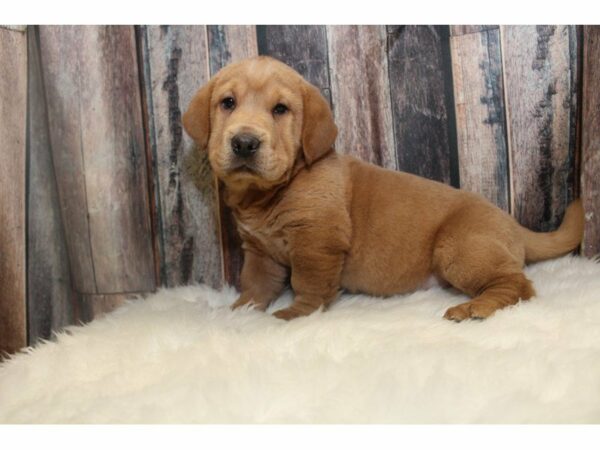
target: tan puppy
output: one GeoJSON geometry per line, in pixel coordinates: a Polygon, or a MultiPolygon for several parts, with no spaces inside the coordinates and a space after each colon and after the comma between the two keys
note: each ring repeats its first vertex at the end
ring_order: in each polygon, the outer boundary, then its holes
{"type": "Polygon", "coordinates": [[[232,208],[243,243],[244,263],[241,278],[241,295],[234,307],[250,303],[263,310],[282,292],[290,275],[295,297],[292,306],[274,313],[278,318],[288,319],[308,314],[331,303],[342,289],[381,296],[408,292],[423,286],[432,275],[468,294],[472,300],[447,310],[445,317],[454,320],[489,317],[496,310],[534,296],[534,289],[522,270],[524,263],[555,257],[575,249],[581,241],[583,229],[583,213],[580,200],[570,205],[562,226],[554,233],[535,233],[518,225],[512,217],[479,196],[410,174],[386,170],[334,152],[333,147],[337,132],[329,106],[318,90],[287,65],[268,57],[256,57],[225,67],[196,94],[183,118],[184,128],[207,153],[214,172],[225,184],[225,202],[232,208]]]}

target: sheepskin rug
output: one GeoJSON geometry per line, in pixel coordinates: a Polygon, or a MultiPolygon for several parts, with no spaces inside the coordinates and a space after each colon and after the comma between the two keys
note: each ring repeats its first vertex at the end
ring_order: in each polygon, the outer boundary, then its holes
{"type": "MultiPolygon", "coordinates": [[[[162,290],[146,299],[133,300],[112,313],[85,326],[71,328],[57,336],[55,341],[40,343],[0,365],[0,422],[24,423],[280,423],[284,422],[317,423],[525,423],[600,422],[600,264],[582,258],[566,257],[527,268],[538,292],[537,298],[498,312],[489,320],[454,323],[441,319],[446,308],[466,300],[458,292],[436,288],[386,299],[345,295],[326,312],[286,322],[252,309],[232,311],[227,307],[237,297],[233,288],[218,292],[201,285],[162,290]]],[[[270,311],[290,303],[289,292],[270,311]]]]}

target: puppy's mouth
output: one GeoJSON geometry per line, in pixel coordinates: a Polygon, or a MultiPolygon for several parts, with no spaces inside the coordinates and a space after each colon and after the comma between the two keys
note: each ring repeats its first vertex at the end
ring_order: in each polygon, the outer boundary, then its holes
{"type": "Polygon", "coordinates": [[[245,162],[240,162],[232,165],[229,170],[229,174],[246,174],[255,176],[259,175],[258,171],[252,164],[245,162]]]}

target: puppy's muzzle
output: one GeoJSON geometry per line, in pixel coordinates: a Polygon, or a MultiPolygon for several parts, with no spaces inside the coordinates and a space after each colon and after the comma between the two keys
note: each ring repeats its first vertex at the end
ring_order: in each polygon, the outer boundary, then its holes
{"type": "Polygon", "coordinates": [[[237,156],[241,158],[248,158],[254,155],[257,151],[261,145],[261,141],[255,136],[251,134],[245,133],[240,133],[232,137],[231,142],[231,146],[233,153],[237,156]]]}

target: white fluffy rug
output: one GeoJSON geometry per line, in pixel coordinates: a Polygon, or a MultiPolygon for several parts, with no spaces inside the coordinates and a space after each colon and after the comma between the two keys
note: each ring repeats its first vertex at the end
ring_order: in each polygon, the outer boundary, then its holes
{"type": "MultiPolygon", "coordinates": [[[[108,316],[59,335],[56,342],[46,342],[0,365],[0,422],[106,423],[159,422],[343,422],[458,423],[487,422],[600,422],[600,264],[583,259],[567,257],[528,268],[539,297],[499,312],[487,321],[455,323],[441,319],[446,308],[465,300],[458,293],[437,288],[383,300],[359,296],[344,296],[329,311],[286,323],[256,310],[231,311],[226,306],[237,296],[233,290],[217,292],[202,286],[164,290],[144,300],[133,300],[108,316]]],[[[289,302],[289,293],[276,306],[289,302]]]]}

